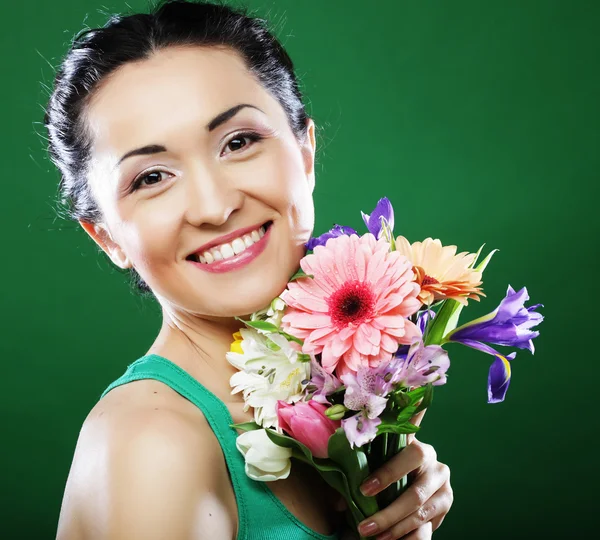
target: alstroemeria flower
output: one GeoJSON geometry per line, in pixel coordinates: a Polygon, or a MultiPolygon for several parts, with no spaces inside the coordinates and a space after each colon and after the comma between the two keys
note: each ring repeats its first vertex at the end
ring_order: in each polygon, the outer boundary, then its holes
{"type": "Polygon", "coordinates": [[[342,427],[349,442],[351,448],[360,447],[372,441],[377,436],[377,428],[381,422],[381,418],[370,419],[365,413],[361,412],[341,421],[342,427]]]}
{"type": "Polygon", "coordinates": [[[353,229],[351,227],[335,224],[334,227],[327,232],[317,237],[311,237],[305,246],[308,250],[314,250],[315,247],[320,245],[324,246],[329,238],[334,238],[339,236],[346,235],[357,234],[357,232],[353,229]]]}
{"type": "Polygon", "coordinates": [[[370,233],[374,235],[377,239],[381,238],[384,233],[384,219],[388,225],[391,233],[393,232],[394,224],[394,212],[391,203],[387,197],[385,197],[379,200],[373,212],[369,215],[361,212],[362,217],[370,233]]]}
{"type": "Polygon", "coordinates": [[[450,341],[459,342],[478,349],[478,342],[485,342],[499,345],[510,346],[529,350],[533,354],[535,349],[532,340],[539,335],[539,331],[532,331],[531,328],[542,322],[543,316],[534,310],[544,305],[538,304],[525,308],[524,304],[529,298],[526,287],[517,292],[509,285],[506,295],[496,310],[490,313],[463,325],[448,333],[444,338],[444,342],[450,341]]]}
{"type": "Polygon", "coordinates": [[[346,391],[344,397],[344,407],[359,412],[352,417],[342,420],[342,426],[351,447],[359,447],[373,440],[377,434],[377,427],[381,422],[379,417],[385,409],[387,402],[386,396],[391,386],[378,374],[378,370],[367,368],[360,368],[356,374],[350,372],[339,377],[346,386],[346,391]]]}
{"type": "Polygon", "coordinates": [[[311,376],[309,384],[305,389],[305,392],[309,395],[311,399],[319,403],[329,405],[328,396],[338,390],[342,385],[341,381],[336,376],[325,371],[315,357],[311,355],[311,376]]]}
{"type": "Polygon", "coordinates": [[[435,386],[444,385],[447,381],[446,373],[450,365],[450,361],[447,353],[440,345],[432,345],[424,346],[423,340],[417,340],[410,346],[406,355],[396,353],[395,357],[385,369],[391,375],[385,378],[390,379],[390,383],[411,389],[431,383],[435,386]]]}

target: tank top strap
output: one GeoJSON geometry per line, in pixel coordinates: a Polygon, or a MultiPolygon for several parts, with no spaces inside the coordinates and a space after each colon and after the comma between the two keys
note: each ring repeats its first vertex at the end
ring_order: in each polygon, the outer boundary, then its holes
{"type": "Polygon", "coordinates": [[[230,413],[224,403],[182,368],[168,359],[155,354],[150,354],[142,357],[129,365],[125,373],[118,379],[111,383],[101,395],[100,399],[117,386],[140,379],[156,379],[166,384],[193,403],[202,411],[216,437],[222,449],[235,493],[238,509],[239,531],[243,537],[243,532],[247,530],[248,512],[248,497],[257,496],[264,496],[260,483],[254,482],[245,474],[245,462],[243,457],[236,447],[237,431],[229,426],[234,423],[230,413]]]}
{"type": "Polygon", "coordinates": [[[225,404],[181,367],[164,357],[154,354],[149,354],[138,359],[128,366],[124,374],[109,385],[101,395],[100,400],[113,388],[134,381],[144,379],[153,379],[158,380],[169,386],[194,404],[202,411],[221,447],[232,484],[238,509],[238,540],[338,540],[338,534],[322,535],[304,525],[284,506],[265,483],[252,480],[245,474],[245,460],[236,447],[237,431],[231,427],[233,420],[225,404]]]}

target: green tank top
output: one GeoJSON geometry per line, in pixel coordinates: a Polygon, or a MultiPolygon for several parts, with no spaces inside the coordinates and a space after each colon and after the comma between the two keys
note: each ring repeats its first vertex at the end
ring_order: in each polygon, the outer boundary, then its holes
{"type": "Polygon", "coordinates": [[[100,400],[111,390],[117,386],[141,379],[153,379],[161,381],[200,408],[220,444],[230,476],[237,504],[238,518],[237,540],[339,540],[342,534],[324,535],[316,532],[299,521],[279,500],[265,483],[250,479],[245,473],[245,460],[236,447],[237,431],[229,426],[234,423],[229,411],[223,402],[178,365],[159,355],[151,354],[142,357],[130,364],[122,376],[110,384],[102,394],[100,400]]]}

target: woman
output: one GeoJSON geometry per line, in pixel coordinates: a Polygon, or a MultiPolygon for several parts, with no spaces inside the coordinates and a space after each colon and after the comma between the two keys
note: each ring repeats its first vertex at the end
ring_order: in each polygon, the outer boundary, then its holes
{"type": "MultiPolygon", "coordinates": [[[[261,21],[216,4],[163,1],[152,13],[112,18],[105,27],[80,33],[61,65],[46,112],[50,156],[61,172],[61,189],[71,215],[119,268],[131,273],[141,290],[152,293],[162,308],[163,324],[153,344],[126,374],[108,387],[82,426],[64,496],[58,529],[58,539],[298,539],[339,537],[339,500],[313,472],[295,463],[291,477],[267,485],[246,478],[231,423],[252,420],[251,411],[244,412],[242,398],[231,395],[229,380],[234,370],[224,358],[242,318],[263,307],[284,289],[288,279],[296,270],[314,226],[313,190],[314,186],[315,124],[306,114],[290,58],[261,21]]],[[[398,500],[360,525],[361,534],[383,538],[428,539],[444,518],[452,502],[448,466],[437,461],[433,447],[415,440],[362,487],[370,496],[413,470],[414,484],[398,500]]]]}

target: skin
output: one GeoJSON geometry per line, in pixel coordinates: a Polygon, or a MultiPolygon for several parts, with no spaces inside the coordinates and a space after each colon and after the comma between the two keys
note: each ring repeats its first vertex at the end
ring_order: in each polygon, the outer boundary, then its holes
{"type": "MultiPolygon", "coordinates": [[[[88,182],[104,217],[100,223],[79,223],[118,268],[135,268],[152,289],[162,307],[163,325],[148,352],[158,354],[179,365],[226,404],[235,422],[252,421],[251,411],[244,412],[241,395],[232,396],[228,380],[236,370],[224,359],[239,324],[233,316],[247,317],[282,292],[297,267],[314,225],[314,187],[315,125],[309,119],[307,137],[301,142],[294,136],[283,108],[246,69],[240,56],[225,48],[174,47],[159,52],[149,59],[123,66],[103,82],[86,109],[86,120],[93,142],[88,182]],[[244,268],[220,274],[202,271],[185,258],[206,242],[237,229],[272,220],[271,238],[262,254],[244,268]],[[220,113],[243,102],[262,109],[242,108],[230,119],[210,132],[206,126],[220,113]],[[129,150],[153,144],[166,146],[166,151],[119,160],[129,150]],[[258,142],[236,136],[242,131],[254,131],[264,138],[258,142]],[[130,191],[133,180],[145,177],[138,190],[130,191]]],[[[60,540],[81,539],[235,538],[237,531],[237,507],[221,449],[200,409],[167,386],[155,380],[140,380],[115,388],[94,406],[82,426],[65,491],[57,535],[60,540]]],[[[391,505],[362,524],[374,523],[381,538],[429,539],[452,505],[448,466],[439,462],[432,446],[413,439],[408,447],[372,476],[380,482],[371,495],[410,472],[416,482],[391,505]]],[[[340,518],[338,499],[312,470],[295,463],[289,478],[268,484],[274,493],[297,518],[320,533],[331,534],[340,518]]]]}

